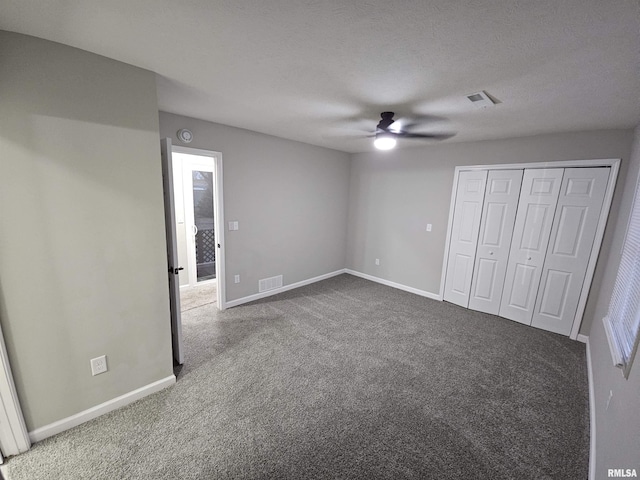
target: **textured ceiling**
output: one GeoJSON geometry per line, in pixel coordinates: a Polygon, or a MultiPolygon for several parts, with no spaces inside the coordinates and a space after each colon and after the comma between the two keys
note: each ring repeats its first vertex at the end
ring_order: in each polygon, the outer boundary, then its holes
{"type": "MultiPolygon", "coordinates": [[[[376,0],[197,0],[186,2],[171,0],[0,0],[0,28],[60,42],[154,71],[158,76],[159,109],[349,152],[371,150],[371,141],[360,136],[374,130],[381,111],[392,110],[403,116],[432,114],[448,118],[450,122],[428,125],[423,129],[451,129],[459,133],[445,142],[511,137],[562,131],[630,127],[640,124],[640,1],[634,0],[406,0],[395,2],[376,0]],[[494,108],[476,109],[464,96],[483,89],[500,102],[494,108]]],[[[434,140],[403,140],[399,146],[426,145],[434,140]]]]}

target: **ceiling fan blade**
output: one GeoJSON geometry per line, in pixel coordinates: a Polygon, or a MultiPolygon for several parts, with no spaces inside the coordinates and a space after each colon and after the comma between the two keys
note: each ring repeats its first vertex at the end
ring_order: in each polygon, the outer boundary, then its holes
{"type": "Polygon", "coordinates": [[[455,133],[450,132],[448,133],[419,133],[402,132],[394,134],[400,138],[412,138],[433,139],[444,140],[455,136],[455,133]]]}
{"type": "MultiPolygon", "coordinates": [[[[413,132],[409,131],[415,127],[419,127],[431,123],[440,123],[440,125],[428,125],[432,129],[436,129],[447,130],[446,123],[444,126],[442,122],[450,123],[445,118],[433,115],[415,115],[411,117],[402,117],[396,120],[394,118],[394,113],[389,111],[381,112],[381,118],[376,126],[375,131],[368,129],[365,131],[360,130],[359,135],[354,132],[351,134],[333,135],[334,138],[377,138],[382,135],[398,138],[444,140],[453,137],[456,133],[446,132],[432,133],[417,131],[413,132]]],[[[324,135],[325,138],[329,138],[329,135],[324,135]]]]}
{"type": "Polygon", "coordinates": [[[331,131],[327,133],[322,134],[322,137],[327,140],[338,139],[358,139],[370,137],[375,136],[376,132],[372,131],[372,128],[366,129],[353,129],[346,131],[331,131]]]}
{"type": "Polygon", "coordinates": [[[448,121],[446,118],[434,115],[416,115],[412,116],[402,117],[398,119],[391,125],[390,129],[398,131],[398,130],[403,131],[410,130],[416,127],[422,126],[424,124],[444,122],[448,121]]]}
{"type": "Polygon", "coordinates": [[[396,120],[391,124],[387,127],[386,131],[396,134],[401,132],[405,130],[405,126],[400,120],[396,120]]]}

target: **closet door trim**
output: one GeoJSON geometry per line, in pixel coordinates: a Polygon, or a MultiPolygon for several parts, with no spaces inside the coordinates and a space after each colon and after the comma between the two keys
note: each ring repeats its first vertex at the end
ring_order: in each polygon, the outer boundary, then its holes
{"type": "MultiPolygon", "coordinates": [[[[592,281],[598,256],[602,243],[605,229],[609,214],[620,166],[620,159],[595,159],[593,160],[577,160],[533,163],[521,163],[486,165],[459,166],[455,168],[449,214],[448,223],[440,285],[439,298],[443,299],[451,237],[452,226],[459,175],[461,171],[478,170],[525,169],[538,168],[564,168],[587,167],[611,167],[602,210],[599,219],[593,246],[591,251],[582,289],[570,335],[570,339],[577,340],[588,296],[588,292],[592,281]]],[[[586,337],[580,339],[586,341],[586,337]]]]}

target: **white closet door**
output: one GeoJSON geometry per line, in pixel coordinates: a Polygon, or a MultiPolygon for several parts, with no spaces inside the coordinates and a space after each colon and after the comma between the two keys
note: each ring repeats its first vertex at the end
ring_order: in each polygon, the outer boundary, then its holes
{"type": "Polygon", "coordinates": [[[610,168],[572,168],[565,171],[543,270],[532,322],[533,326],[564,335],[570,334],[594,240],[609,176],[610,168]]]}
{"type": "Polygon", "coordinates": [[[471,283],[479,229],[487,176],[487,170],[467,171],[459,173],[450,243],[444,294],[444,300],[466,307],[468,306],[471,283]]]}
{"type": "Polygon", "coordinates": [[[523,175],[523,170],[493,170],[488,173],[487,183],[478,242],[469,304],[468,308],[497,315],[499,311],[508,259],[523,175]]]}
{"type": "Polygon", "coordinates": [[[540,281],[562,179],[564,169],[527,169],[524,173],[520,198],[517,212],[499,315],[512,320],[527,324],[531,324],[536,297],[540,281]]]}

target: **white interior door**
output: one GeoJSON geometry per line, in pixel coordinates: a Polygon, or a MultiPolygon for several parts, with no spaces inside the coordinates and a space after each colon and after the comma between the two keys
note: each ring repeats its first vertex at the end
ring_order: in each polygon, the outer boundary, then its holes
{"type": "Polygon", "coordinates": [[[478,242],[469,304],[468,308],[497,315],[499,312],[504,283],[523,175],[524,170],[490,170],[488,175],[478,242]]]}
{"type": "Polygon", "coordinates": [[[477,170],[459,172],[451,235],[444,294],[444,300],[464,307],[468,306],[476,250],[487,177],[487,170],[477,170]]]}
{"type": "Polygon", "coordinates": [[[570,335],[591,252],[607,186],[610,168],[570,168],[565,171],[546,256],[532,321],[533,326],[564,335],[570,335]]]}
{"type": "Polygon", "coordinates": [[[165,227],[166,233],[169,286],[170,308],[172,339],[174,360],[179,364],[184,364],[184,356],[182,340],[182,331],[179,286],[179,272],[181,268],[178,264],[178,256],[176,230],[176,220],[174,202],[172,152],[171,138],[161,139],[161,150],[165,214],[165,227]]]}
{"type": "Polygon", "coordinates": [[[503,317],[526,324],[531,324],[537,294],[561,185],[564,169],[526,169],[524,174],[505,279],[499,314],[503,317]]]}

